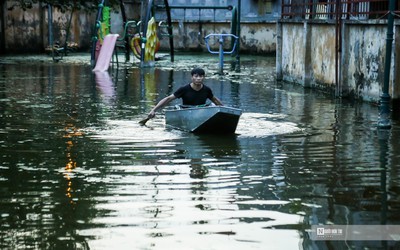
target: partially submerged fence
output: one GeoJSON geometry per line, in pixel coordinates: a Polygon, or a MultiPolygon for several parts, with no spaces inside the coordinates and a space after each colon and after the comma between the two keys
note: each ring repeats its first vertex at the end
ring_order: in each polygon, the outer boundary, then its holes
{"type": "MultiPolygon", "coordinates": [[[[373,19],[386,19],[389,12],[389,0],[329,0],[325,1],[307,0],[282,0],[282,19],[323,19],[321,20],[338,19],[362,20],[373,19]]],[[[394,13],[397,19],[400,15],[400,2],[398,2],[394,13]]]]}

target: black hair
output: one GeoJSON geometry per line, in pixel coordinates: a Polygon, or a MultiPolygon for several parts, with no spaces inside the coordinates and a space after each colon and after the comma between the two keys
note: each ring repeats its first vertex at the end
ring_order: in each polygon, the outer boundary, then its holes
{"type": "Polygon", "coordinates": [[[191,72],[191,74],[192,76],[196,74],[200,76],[204,76],[205,75],[205,71],[201,68],[194,68],[191,72]]]}

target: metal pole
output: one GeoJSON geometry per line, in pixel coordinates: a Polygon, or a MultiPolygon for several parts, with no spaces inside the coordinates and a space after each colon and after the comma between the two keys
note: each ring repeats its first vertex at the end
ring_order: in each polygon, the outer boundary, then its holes
{"type": "Polygon", "coordinates": [[[241,33],[240,29],[241,29],[240,25],[241,21],[241,0],[238,0],[237,23],[237,34],[236,34],[238,37],[236,51],[237,49],[236,58],[236,72],[240,72],[240,54],[239,56],[240,50],[240,39],[241,33]]]}
{"type": "Polygon", "coordinates": [[[223,73],[224,61],[224,54],[223,45],[224,39],[223,41],[223,36],[220,35],[219,40],[219,59],[220,61],[219,72],[222,76],[223,73]]]}
{"type": "Polygon", "coordinates": [[[168,27],[169,42],[170,46],[170,52],[171,62],[174,62],[174,48],[173,35],[171,14],[171,10],[169,5],[168,0],[164,0],[166,8],[167,19],[168,27]]]}
{"type": "Polygon", "coordinates": [[[379,109],[379,113],[378,128],[391,129],[390,110],[390,100],[391,98],[389,94],[389,83],[390,77],[391,59],[392,49],[393,37],[394,17],[393,12],[395,8],[396,0],[390,0],[389,5],[389,11],[387,25],[386,53],[384,75],[384,81],[382,89],[382,93],[380,101],[379,109]]]}

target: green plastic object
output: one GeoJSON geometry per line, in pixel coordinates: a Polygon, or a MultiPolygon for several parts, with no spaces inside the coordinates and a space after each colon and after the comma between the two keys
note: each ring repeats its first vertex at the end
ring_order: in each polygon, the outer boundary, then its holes
{"type": "Polygon", "coordinates": [[[110,7],[104,7],[102,13],[103,14],[102,17],[102,22],[104,26],[104,31],[105,35],[110,33],[110,26],[111,28],[110,19],[111,21],[110,14],[110,7]]]}

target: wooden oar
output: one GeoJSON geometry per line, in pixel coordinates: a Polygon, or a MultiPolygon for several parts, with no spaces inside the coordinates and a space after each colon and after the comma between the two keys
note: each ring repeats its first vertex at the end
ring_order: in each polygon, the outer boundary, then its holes
{"type": "Polygon", "coordinates": [[[144,119],[140,121],[139,120],[139,124],[143,126],[145,125],[147,121],[151,119],[152,118],[148,117],[144,119]]]}

